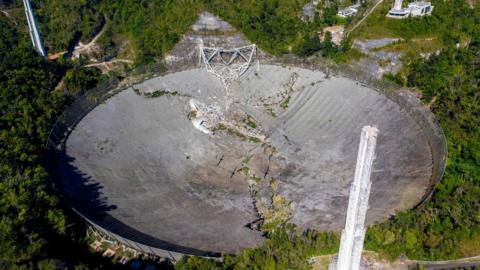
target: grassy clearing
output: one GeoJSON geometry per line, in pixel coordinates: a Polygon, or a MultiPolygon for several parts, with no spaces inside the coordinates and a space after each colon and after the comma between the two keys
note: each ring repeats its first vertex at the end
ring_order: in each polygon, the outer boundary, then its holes
{"type": "Polygon", "coordinates": [[[384,1],[384,2],[378,6],[376,10],[370,14],[370,16],[365,20],[361,26],[360,26],[350,34],[352,38],[363,39],[395,38],[411,39],[414,38],[423,38],[437,35],[436,29],[431,27],[431,17],[412,18],[401,20],[388,18],[385,16],[389,11],[393,1],[384,1]]]}
{"type": "Polygon", "coordinates": [[[347,63],[351,61],[357,61],[361,59],[363,57],[369,57],[369,56],[364,54],[358,50],[354,48],[348,49],[345,53],[337,54],[332,57],[334,62],[339,63],[347,63]]]}
{"type": "Polygon", "coordinates": [[[424,38],[418,38],[407,40],[398,41],[376,49],[371,50],[374,51],[383,51],[400,53],[404,55],[404,59],[414,59],[417,57],[427,54],[436,52],[445,48],[445,46],[439,37],[426,37],[424,38]]]}

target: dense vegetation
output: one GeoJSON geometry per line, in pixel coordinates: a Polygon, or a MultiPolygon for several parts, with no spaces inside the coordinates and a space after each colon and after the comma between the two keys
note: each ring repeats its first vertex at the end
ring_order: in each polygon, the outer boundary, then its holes
{"type": "Polygon", "coordinates": [[[104,25],[104,20],[101,13],[97,9],[97,0],[72,1],[54,0],[41,0],[39,1],[32,1],[33,7],[36,11],[36,15],[39,22],[40,33],[47,33],[44,35],[44,45],[50,52],[63,51],[74,46],[76,42],[81,41],[85,43],[89,41],[100,29],[104,25]]]}
{"type": "Polygon", "coordinates": [[[65,216],[57,207],[56,199],[47,190],[47,174],[39,163],[42,158],[41,150],[49,130],[49,123],[58,111],[61,103],[61,97],[50,92],[61,77],[55,64],[46,63],[34,55],[31,49],[27,49],[15,46],[18,34],[4,22],[0,21],[0,59],[2,59],[0,66],[0,107],[1,111],[0,124],[1,133],[0,142],[0,172],[2,180],[0,184],[1,201],[0,210],[2,217],[0,224],[1,263],[20,263],[30,260],[34,256],[41,252],[46,238],[51,239],[53,235],[60,235],[65,233],[65,216]]]}
{"type": "Polygon", "coordinates": [[[212,0],[207,2],[206,7],[244,33],[249,40],[258,44],[264,50],[275,55],[287,53],[294,53],[301,56],[309,55],[323,47],[318,38],[318,32],[321,27],[332,25],[338,21],[336,15],[338,8],[335,4],[327,8],[323,15],[316,14],[312,22],[310,22],[306,19],[301,20],[300,16],[303,5],[308,1],[282,1],[278,0],[270,1],[252,1],[248,0],[236,1],[212,0]]]}
{"type": "Polygon", "coordinates": [[[139,64],[149,63],[160,58],[168,51],[179,41],[181,37],[195,21],[198,15],[198,11],[202,9],[202,4],[198,1],[168,1],[160,0],[148,1],[126,0],[122,1],[114,0],[102,1],[100,8],[107,18],[108,34],[102,39],[102,43],[117,47],[125,46],[125,37],[130,44],[129,48],[132,50],[130,57],[135,57],[135,61],[139,64]]]}
{"type": "Polygon", "coordinates": [[[288,224],[281,229],[267,235],[267,239],[263,245],[254,249],[247,249],[243,251],[237,256],[225,256],[222,263],[196,257],[185,257],[175,265],[175,269],[186,270],[209,270],[232,269],[236,270],[249,269],[259,270],[262,269],[270,270],[277,269],[296,269],[301,270],[306,269],[310,269],[310,265],[308,259],[314,256],[336,253],[339,246],[339,240],[338,235],[332,233],[307,231],[302,234],[294,225],[288,224]]]}
{"type": "MultiPolygon", "coordinates": [[[[190,0],[192,1],[156,0],[151,1],[115,0],[100,1],[96,0],[74,1],[50,0],[35,1],[34,7],[46,48],[49,53],[71,50],[78,41],[85,43],[105,28],[99,41],[102,45],[103,57],[107,59],[114,57],[134,59],[137,65],[150,63],[158,60],[175,45],[194,22],[201,11],[208,10],[218,15],[243,32],[252,42],[256,43],[264,50],[275,55],[290,53],[305,56],[321,51],[325,54],[337,53],[338,49],[329,41],[322,45],[318,38],[318,32],[322,27],[345,22],[335,15],[339,8],[334,1],[320,13],[316,12],[313,19],[303,18],[302,10],[305,0],[285,1],[278,0],[260,1],[190,0]]],[[[21,1],[15,1],[19,6],[21,1]]]]}
{"type": "MultiPolygon", "coordinates": [[[[0,269],[59,269],[62,265],[70,267],[76,266],[80,269],[89,265],[81,262],[85,261],[97,267],[108,266],[110,262],[105,262],[90,254],[83,240],[84,227],[82,222],[76,223],[62,208],[57,197],[52,189],[52,183],[44,167],[44,145],[53,121],[63,109],[67,91],[54,90],[64,75],[72,68],[72,64],[49,62],[37,56],[33,50],[28,36],[16,30],[4,17],[0,17],[0,171],[0,245],[0,269]]],[[[77,87],[81,80],[72,78],[70,86],[77,87]]],[[[85,83],[96,83],[96,79],[88,78],[85,83]]],[[[83,68],[78,69],[87,72],[83,68]]]]}
{"type": "MultiPolygon", "coordinates": [[[[462,0],[434,1],[435,9],[434,16],[403,21],[384,19],[388,2],[374,13],[353,36],[361,37],[400,36],[408,40],[410,47],[421,38],[430,45],[429,49],[444,48],[443,52],[426,59],[418,58],[409,65],[402,74],[394,78],[397,82],[417,89],[423,96],[424,101],[430,105],[446,134],[449,148],[449,158],[444,180],[436,186],[434,196],[426,203],[369,229],[366,238],[366,248],[377,251],[393,259],[404,253],[411,258],[442,259],[480,254],[480,57],[479,8],[472,9],[462,0]],[[455,43],[461,43],[461,48],[455,48],[455,43]]],[[[52,122],[62,109],[69,94],[79,93],[96,84],[99,74],[97,70],[85,69],[68,61],[51,62],[38,58],[33,52],[27,35],[0,16],[0,173],[3,180],[0,184],[0,268],[30,268],[55,269],[63,262],[69,266],[79,265],[86,256],[91,265],[102,264],[88,254],[81,231],[61,207],[51,188],[51,182],[44,168],[43,145],[52,122]],[[63,78],[64,85],[60,89],[54,90],[63,78]]],[[[299,14],[305,1],[250,1],[246,0],[160,1],[109,0],[105,1],[86,0],[80,1],[43,0],[34,2],[47,49],[53,52],[65,50],[79,40],[88,41],[105,25],[105,32],[101,39],[106,57],[131,57],[138,65],[159,60],[178,41],[196,19],[199,11],[209,10],[228,21],[264,50],[273,54],[294,53],[300,56],[306,56],[321,52],[324,56],[342,52],[329,41],[320,44],[317,37],[318,28],[337,23],[336,5],[329,6],[320,17],[318,13],[312,22],[301,20],[299,14]]],[[[307,259],[314,255],[334,253],[338,248],[338,235],[311,231],[303,233],[289,225],[268,235],[265,245],[255,249],[247,249],[237,257],[228,256],[220,263],[189,257],[178,263],[177,269],[308,269],[307,259]]],[[[392,49],[401,49],[402,43],[392,45],[392,49]]],[[[22,1],[9,1],[11,5],[19,5],[22,1]]]]}
{"type": "Polygon", "coordinates": [[[405,252],[410,258],[431,259],[444,259],[478,255],[480,251],[480,64],[480,31],[478,27],[468,47],[461,49],[450,48],[437,55],[431,56],[428,60],[418,59],[409,66],[404,84],[416,88],[422,93],[424,101],[430,105],[446,134],[449,154],[447,167],[443,180],[437,184],[433,198],[415,209],[398,215],[386,222],[370,228],[367,235],[366,248],[377,250],[394,259],[405,252]]]}

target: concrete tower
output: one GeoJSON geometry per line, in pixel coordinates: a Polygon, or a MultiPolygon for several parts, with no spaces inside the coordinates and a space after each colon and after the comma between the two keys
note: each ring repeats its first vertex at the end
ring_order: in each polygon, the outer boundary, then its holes
{"type": "Polygon", "coordinates": [[[25,11],[26,16],[29,29],[29,33],[31,38],[34,49],[42,56],[46,55],[38,30],[35,19],[29,0],[23,0],[25,11]]]}
{"type": "Polygon", "coordinates": [[[402,8],[402,4],[403,0],[395,0],[393,8],[393,10],[401,10],[402,8]]]}
{"type": "Polygon", "coordinates": [[[361,256],[364,242],[365,230],[364,226],[370,192],[371,183],[370,178],[375,152],[376,140],[378,132],[377,128],[365,125],[362,129],[354,179],[350,191],[349,202],[345,228],[342,232],[339,255],[336,270],[358,270],[360,267],[361,256]]]}

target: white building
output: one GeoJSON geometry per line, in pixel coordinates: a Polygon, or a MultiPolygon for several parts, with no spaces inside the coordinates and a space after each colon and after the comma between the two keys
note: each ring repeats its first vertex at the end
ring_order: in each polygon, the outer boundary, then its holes
{"type": "Polygon", "coordinates": [[[406,18],[410,16],[414,17],[418,16],[422,16],[431,14],[433,7],[430,2],[426,2],[422,1],[418,2],[413,2],[408,4],[408,7],[404,8],[402,8],[402,0],[395,0],[393,8],[388,12],[387,17],[401,19],[406,18]]]}
{"type": "Polygon", "coordinates": [[[408,7],[410,8],[411,12],[411,16],[419,16],[430,15],[433,9],[433,7],[431,4],[431,2],[412,2],[414,3],[409,3],[408,7]]]}
{"type": "Polygon", "coordinates": [[[360,7],[360,5],[358,2],[357,4],[350,6],[344,9],[338,11],[337,15],[344,18],[350,17],[355,15],[358,11],[360,7]]]}

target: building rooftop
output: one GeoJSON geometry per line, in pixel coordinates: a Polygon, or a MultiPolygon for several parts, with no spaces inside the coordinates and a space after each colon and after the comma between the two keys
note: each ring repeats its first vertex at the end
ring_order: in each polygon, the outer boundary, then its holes
{"type": "Polygon", "coordinates": [[[352,16],[357,13],[360,6],[359,4],[355,4],[348,7],[338,11],[337,15],[341,17],[348,17],[352,16]]]}
{"type": "Polygon", "coordinates": [[[411,16],[415,17],[418,16],[422,16],[427,15],[431,13],[433,9],[431,2],[427,2],[423,1],[409,3],[407,8],[398,8],[401,7],[401,0],[398,4],[397,2],[394,7],[388,12],[387,17],[394,18],[405,18],[411,16]]]}
{"type": "Polygon", "coordinates": [[[431,2],[426,2],[423,1],[419,2],[415,2],[409,3],[409,7],[424,7],[431,6],[431,2]]]}

